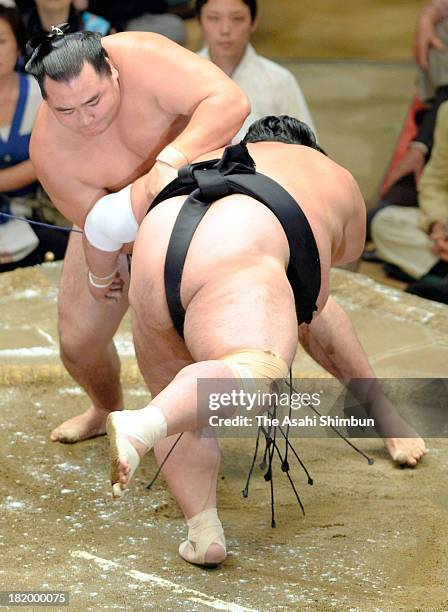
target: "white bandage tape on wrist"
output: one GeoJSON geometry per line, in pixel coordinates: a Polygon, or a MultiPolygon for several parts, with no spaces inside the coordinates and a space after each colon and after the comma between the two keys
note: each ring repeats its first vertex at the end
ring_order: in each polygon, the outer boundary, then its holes
{"type": "Polygon", "coordinates": [[[173,168],[178,169],[183,166],[189,163],[187,157],[180,151],[171,145],[167,145],[157,156],[156,161],[164,163],[172,167],[173,168]]]}
{"type": "Polygon", "coordinates": [[[97,288],[104,288],[109,286],[112,282],[117,273],[118,269],[117,267],[114,272],[109,275],[102,277],[97,276],[93,275],[91,271],[88,272],[88,278],[91,285],[97,288]]]}
{"type": "Polygon", "coordinates": [[[87,238],[91,245],[100,250],[110,252],[120,250],[123,245],[134,241],[137,235],[138,225],[133,213],[131,201],[131,185],[115,193],[109,194],[99,199],[87,215],[84,227],[84,231],[87,238]]]}

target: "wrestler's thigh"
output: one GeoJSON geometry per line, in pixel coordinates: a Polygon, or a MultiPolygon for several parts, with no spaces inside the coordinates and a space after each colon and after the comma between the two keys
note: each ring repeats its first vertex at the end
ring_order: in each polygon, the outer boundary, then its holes
{"type": "Polygon", "coordinates": [[[288,363],[292,363],[297,346],[298,334],[293,294],[282,265],[264,261],[257,266],[253,266],[217,276],[197,293],[187,307],[184,329],[186,344],[195,361],[218,359],[231,352],[242,349],[269,349],[276,352],[288,363]]]}
{"type": "Polygon", "coordinates": [[[182,339],[174,329],[163,331],[157,329],[150,324],[148,312],[146,317],[144,312],[139,311],[139,318],[133,310],[132,315],[134,344],[139,368],[153,397],[163,390],[185,366],[191,364],[193,360],[182,339]]]}
{"type": "MultiPolygon", "coordinates": [[[[184,367],[192,362],[192,358],[185,345],[184,341],[173,327],[166,302],[163,275],[166,248],[170,233],[162,219],[162,226],[158,226],[159,218],[154,219],[154,214],[151,218],[146,217],[140,227],[133,251],[132,270],[129,292],[129,298],[132,314],[134,342],[139,366],[146,383],[153,396],[159,393],[176,375],[184,367]]],[[[160,211],[164,216],[165,210],[161,208],[160,211]]]]}
{"type": "Polygon", "coordinates": [[[74,335],[78,340],[92,338],[95,343],[90,348],[109,342],[114,334],[128,307],[127,295],[129,283],[129,274],[126,256],[120,256],[120,273],[125,281],[122,297],[117,303],[96,301],[89,292],[87,277],[87,268],[82,243],[82,235],[72,233],[68,245],[65,257],[60,284],[58,304],[59,320],[59,329],[62,342],[68,334],[72,339],[74,335]]]}

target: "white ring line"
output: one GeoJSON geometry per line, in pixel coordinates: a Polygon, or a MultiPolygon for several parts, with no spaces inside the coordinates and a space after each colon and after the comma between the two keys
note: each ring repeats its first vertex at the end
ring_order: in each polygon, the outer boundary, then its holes
{"type": "MultiPolygon", "coordinates": [[[[125,574],[133,578],[142,582],[150,582],[162,588],[168,589],[178,594],[185,595],[191,602],[200,603],[218,610],[225,610],[229,612],[260,612],[252,608],[248,608],[232,602],[226,602],[220,599],[212,597],[199,591],[189,588],[160,577],[154,574],[145,573],[135,570],[125,570],[125,574]]],[[[125,569],[115,562],[99,557],[85,551],[71,551],[71,557],[93,561],[103,568],[118,568],[125,569]]]]}
{"type": "Polygon", "coordinates": [[[36,331],[49,342],[49,344],[54,346],[58,344],[56,342],[54,339],[51,335],[43,330],[39,327],[38,328],[37,326],[36,331]]]}

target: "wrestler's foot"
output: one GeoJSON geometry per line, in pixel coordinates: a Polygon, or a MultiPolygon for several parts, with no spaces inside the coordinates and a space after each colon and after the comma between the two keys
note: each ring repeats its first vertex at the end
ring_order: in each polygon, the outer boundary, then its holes
{"type": "Polygon", "coordinates": [[[183,559],[190,563],[204,567],[213,568],[225,560],[226,556],[226,543],[223,528],[218,516],[216,507],[209,508],[194,516],[187,521],[188,529],[188,540],[184,541],[179,547],[179,553],[183,559]]]}
{"type": "Polygon", "coordinates": [[[404,466],[415,467],[417,464],[427,452],[423,439],[419,437],[413,438],[384,438],[384,444],[389,453],[394,461],[399,464],[404,466]]]}
{"type": "MultiPolygon", "coordinates": [[[[143,443],[132,436],[124,433],[126,425],[126,415],[122,412],[120,413],[111,413],[107,420],[106,428],[109,439],[110,449],[110,478],[112,486],[112,494],[114,498],[118,498],[122,497],[131,479],[141,460],[148,450],[148,449],[143,443]]],[[[124,411],[126,414],[130,411],[124,411]]]]}
{"type": "Polygon", "coordinates": [[[385,446],[393,460],[397,463],[403,466],[415,467],[420,460],[427,451],[423,440],[418,434],[402,417],[397,410],[387,398],[381,394],[378,402],[371,406],[369,415],[375,419],[375,428],[377,432],[382,438],[385,446]]]}
{"type": "Polygon", "coordinates": [[[98,436],[106,434],[106,419],[111,412],[104,410],[91,407],[83,413],[68,420],[54,429],[50,435],[50,439],[55,442],[68,443],[74,443],[98,436]]]}
{"type": "Polygon", "coordinates": [[[196,543],[186,540],[180,548],[179,552],[182,558],[189,563],[204,567],[211,568],[209,569],[215,568],[226,559],[227,555],[225,548],[216,543],[212,543],[207,549],[203,562],[201,558],[200,562],[195,558],[196,552],[196,543]]]}

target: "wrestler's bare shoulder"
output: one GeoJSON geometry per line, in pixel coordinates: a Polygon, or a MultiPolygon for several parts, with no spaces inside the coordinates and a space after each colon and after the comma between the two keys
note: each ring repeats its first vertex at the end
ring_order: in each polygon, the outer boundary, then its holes
{"type": "MultiPolygon", "coordinates": [[[[148,106],[148,102],[163,114],[177,116],[181,115],[190,116],[200,101],[205,97],[222,91],[241,94],[241,90],[218,68],[214,64],[159,34],[144,32],[121,32],[102,39],[102,43],[107,52],[112,63],[118,70],[125,99],[128,91],[133,105],[148,106]],[[182,97],[178,95],[178,89],[172,86],[177,82],[183,83],[182,97]]],[[[151,109],[147,114],[151,116],[151,109]]]]}
{"type": "Polygon", "coordinates": [[[151,75],[166,76],[166,70],[169,65],[176,66],[180,61],[186,69],[189,62],[202,62],[202,58],[184,48],[162,35],[149,32],[122,32],[102,38],[102,45],[106,50],[112,62],[126,80],[139,80],[140,88],[146,84],[152,89],[155,84],[147,77],[151,75]]]}
{"type": "Polygon", "coordinates": [[[162,35],[150,32],[122,32],[104,37],[101,40],[102,46],[105,48],[112,60],[118,60],[122,58],[125,60],[131,58],[135,62],[135,54],[136,50],[138,53],[147,51],[156,54],[159,52],[160,48],[172,46],[172,42],[162,35]]]}

